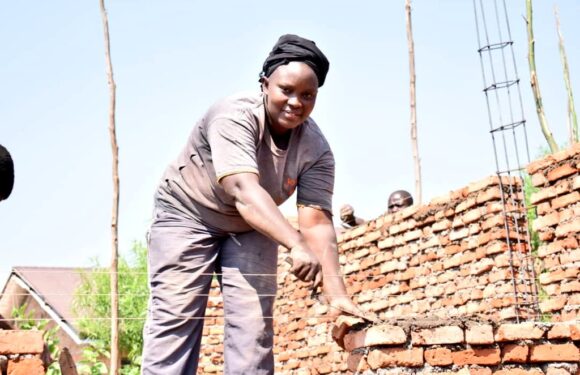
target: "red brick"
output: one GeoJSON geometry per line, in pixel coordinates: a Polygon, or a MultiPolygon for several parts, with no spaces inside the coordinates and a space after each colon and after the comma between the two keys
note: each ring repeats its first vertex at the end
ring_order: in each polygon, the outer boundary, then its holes
{"type": "Polygon", "coordinates": [[[446,348],[437,348],[433,349],[426,349],[424,355],[425,361],[432,366],[447,366],[453,363],[452,353],[450,349],[446,348]]]}
{"type": "Polygon", "coordinates": [[[25,330],[27,331],[9,330],[0,330],[0,354],[41,354],[44,348],[44,344],[41,331],[25,330]]]}
{"type": "Polygon", "coordinates": [[[353,351],[354,349],[372,346],[384,345],[403,344],[407,341],[407,336],[402,328],[396,326],[385,324],[373,326],[363,331],[357,331],[349,333],[344,337],[345,350],[349,351],[353,351]]]}
{"type": "Polygon", "coordinates": [[[570,375],[570,372],[567,370],[563,368],[557,367],[549,366],[546,372],[546,375],[570,375]]]}
{"type": "Polygon", "coordinates": [[[556,237],[563,237],[569,234],[574,234],[580,232],[580,218],[579,218],[572,221],[562,224],[561,224],[556,228],[555,233],[556,237]]]}
{"type": "Polygon", "coordinates": [[[533,186],[538,187],[543,185],[548,181],[544,174],[540,172],[533,175],[531,181],[533,186]]]}
{"type": "Polygon", "coordinates": [[[541,370],[536,368],[532,369],[511,368],[509,369],[502,369],[494,372],[493,375],[544,375],[544,372],[541,370]]]}
{"type": "Polygon", "coordinates": [[[540,274],[539,279],[540,283],[544,285],[549,284],[560,281],[566,278],[566,271],[561,269],[557,270],[540,274]]]}
{"type": "Polygon", "coordinates": [[[44,375],[45,373],[43,363],[40,358],[35,357],[33,358],[29,358],[12,360],[8,360],[7,375],[44,375]]]}
{"type": "Polygon", "coordinates": [[[469,344],[489,344],[494,343],[493,326],[486,324],[480,325],[474,325],[466,329],[465,333],[466,337],[466,342],[469,344]]]}
{"type": "Polygon", "coordinates": [[[552,209],[556,209],[568,206],[577,202],[580,200],[580,193],[576,191],[573,192],[553,199],[552,199],[551,203],[552,209]]]}
{"type": "Polygon", "coordinates": [[[531,323],[511,324],[504,324],[500,325],[495,336],[495,340],[499,342],[508,341],[527,340],[525,339],[535,340],[539,339],[543,337],[544,333],[543,329],[530,322],[531,323]]]}
{"type": "Polygon", "coordinates": [[[457,326],[441,326],[443,327],[421,329],[411,332],[412,342],[415,345],[425,345],[448,344],[462,343],[465,341],[463,330],[457,326]]]}
{"type": "Polygon", "coordinates": [[[576,173],[577,169],[572,166],[568,164],[564,164],[548,172],[547,177],[548,181],[552,182],[553,181],[557,180],[570,175],[576,173]]]}
{"type": "Polygon", "coordinates": [[[396,347],[398,348],[386,348],[371,350],[367,357],[367,361],[371,369],[376,369],[386,367],[400,366],[411,367],[419,367],[423,366],[423,348],[415,348],[407,349],[396,347]]]}
{"type": "Polygon", "coordinates": [[[560,215],[558,211],[553,211],[553,212],[547,215],[541,216],[535,219],[532,226],[534,230],[542,230],[546,227],[551,226],[553,226],[559,223],[560,219],[560,215]]]}
{"type": "Polygon", "coordinates": [[[529,347],[526,345],[509,344],[502,347],[502,362],[522,363],[526,363],[528,357],[529,351],[529,347]]]}
{"type": "Polygon", "coordinates": [[[554,187],[551,187],[543,189],[531,194],[530,201],[531,205],[536,205],[549,199],[557,196],[558,194],[558,190],[554,187]]]}
{"type": "Polygon", "coordinates": [[[580,261],[580,249],[576,249],[578,250],[569,251],[565,252],[560,255],[560,264],[565,265],[573,263],[580,261]]]}
{"type": "Polygon", "coordinates": [[[347,361],[347,365],[349,370],[354,373],[359,373],[359,372],[367,370],[369,367],[366,361],[365,356],[363,353],[351,353],[348,358],[347,361]]]}
{"type": "Polygon", "coordinates": [[[463,366],[464,365],[496,365],[500,363],[500,348],[486,348],[484,349],[468,349],[460,351],[454,352],[452,354],[453,361],[455,365],[463,366]]]}
{"type": "Polygon", "coordinates": [[[571,336],[571,327],[570,325],[562,324],[557,324],[552,327],[548,333],[548,339],[569,339],[571,336]]]}
{"type": "Polygon", "coordinates": [[[541,311],[544,312],[549,312],[558,311],[562,309],[566,304],[568,297],[565,295],[560,295],[562,296],[557,296],[546,300],[540,303],[539,306],[541,311]]]}
{"type": "Polygon", "coordinates": [[[575,362],[580,361],[580,350],[573,343],[569,343],[565,344],[545,344],[532,346],[530,352],[530,361],[533,362],[575,362]]]}

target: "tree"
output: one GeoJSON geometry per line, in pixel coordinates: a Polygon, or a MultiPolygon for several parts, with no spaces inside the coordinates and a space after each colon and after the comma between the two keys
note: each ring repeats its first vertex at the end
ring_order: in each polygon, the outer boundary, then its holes
{"type": "Polygon", "coordinates": [[[535,101],[536,109],[541,129],[544,136],[549,146],[552,153],[557,152],[559,148],[554,138],[550,129],[549,130],[547,119],[545,115],[539,82],[537,76],[535,57],[535,42],[533,30],[533,17],[532,0],[526,0],[526,18],[528,41],[528,59],[530,74],[530,82],[535,101]]]}
{"type": "Polygon", "coordinates": [[[579,140],[578,135],[578,126],[577,117],[575,109],[572,88],[570,78],[568,62],[564,44],[564,40],[560,28],[560,23],[557,5],[554,5],[554,11],[556,22],[557,33],[559,38],[559,45],[560,57],[563,69],[564,80],[568,98],[568,117],[567,117],[569,132],[569,140],[571,145],[579,140]]]}
{"type": "MultiPolygon", "coordinates": [[[[119,290],[119,352],[122,360],[121,374],[137,374],[140,366],[143,343],[143,327],[147,309],[148,292],[147,265],[147,250],[141,243],[135,243],[128,257],[124,256],[119,257],[118,268],[119,290]]],[[[82,336],[94,342],[96,347],[101,346],[103,350],[110,349],[111,341],[110,335],[111,323],[109,319],[111,315],[110,284],[110,275],[106,268],[101,267],[98,261],[94,261],[94,271],[83,273],[81,286],[77,289],[73,301],[74,310],[79,319],[79,326],[82,336]]]]}

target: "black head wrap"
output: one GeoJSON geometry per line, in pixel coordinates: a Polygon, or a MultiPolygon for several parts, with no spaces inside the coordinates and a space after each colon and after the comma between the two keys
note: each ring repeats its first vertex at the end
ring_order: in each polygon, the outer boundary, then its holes
{"type": "Polygon", "coordinates": [[[313,41],[291,34],[281,36],[264,62],[262,70],[260,74],[260,83],[263,77],[269,77],[277,67],[287,64],[292,61],[296,61],[303,62],[310,66],[314,71],[318,79],[319,88],[323,85],[329,69],[329,62],[325,55],[320,50],[313,41]]]}
{"type": "Polygon", "coordinates": [[[6,148],[0,145],[0,201],[8,198],[12,191],[14,182],[14,168],[13,161],[10,154],[6,148]]]}

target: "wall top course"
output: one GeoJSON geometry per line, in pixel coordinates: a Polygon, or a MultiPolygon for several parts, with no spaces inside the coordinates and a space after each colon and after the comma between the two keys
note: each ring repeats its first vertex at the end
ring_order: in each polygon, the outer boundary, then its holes
{"type": "Polygon", "coordinates": [[[534,174],[564,160],[572,158],[578,154],[580,154],[580,143],[575,143],[573,146],[566,149],[550,155],[545,156],[545,157],[532,162],[528,165],[527,170],[529,174],[534,174]]]}

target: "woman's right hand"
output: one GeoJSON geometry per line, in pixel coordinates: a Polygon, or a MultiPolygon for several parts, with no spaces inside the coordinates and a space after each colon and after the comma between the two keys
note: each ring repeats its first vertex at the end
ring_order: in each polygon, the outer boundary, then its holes
{"type": "Polygon", "coordinates": [[[300,244],[293,247],[290,252],[290,256],[292,260],[292,266],[290,270],[291,273],[301,280],[306,282],[313,281],[312,289],[322,285],[323,274],[322,276],[322,268],[320,262],[312,250],[311,250],[305,245],[300,244]]]}

